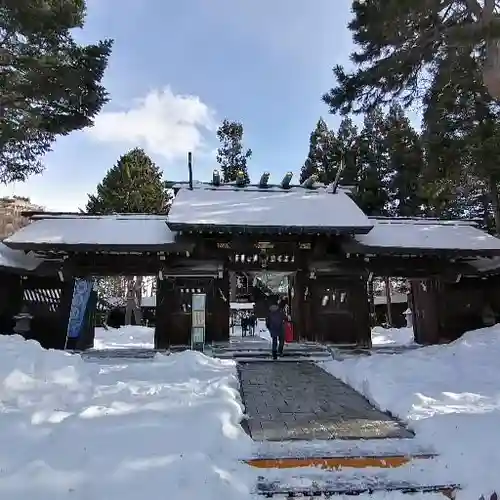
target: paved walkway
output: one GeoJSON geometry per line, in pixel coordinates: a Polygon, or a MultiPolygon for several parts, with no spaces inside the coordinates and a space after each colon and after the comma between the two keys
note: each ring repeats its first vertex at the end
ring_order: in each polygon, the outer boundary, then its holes
{"type": "Polygon", "coordinates": [[[279,362],[262,362],[242,363],[238,364],[243,401],[249,418],[244,424],[253,439],[259,441],[316,440],[347,439],[410,438],[414,435],[388,415],[374,408],[365,398],[348,386],[311,362],[283,363],[279,362]]]}

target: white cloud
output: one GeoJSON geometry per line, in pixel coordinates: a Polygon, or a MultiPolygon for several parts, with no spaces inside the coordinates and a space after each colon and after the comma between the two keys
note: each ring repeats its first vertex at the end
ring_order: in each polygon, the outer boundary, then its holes
{"type": "Polygon", "coordinates": [[[130,109],[122,111],[104,111],[96,117],[94,127],[87,130],[97,140],[104,142],[117,142],[126,143],[131,146],[140,146],[145,148],[149,153],[161,155],[168,161],[184,158],[188,151],[197,152],[203,152],[208,146],[206,142],[206,134],[213,134],[216,126],[214,118],[214,111],[197,96],[174,94],[169,86],[161,90],[154,90],[141,99],[138,99],[130,109]]]}

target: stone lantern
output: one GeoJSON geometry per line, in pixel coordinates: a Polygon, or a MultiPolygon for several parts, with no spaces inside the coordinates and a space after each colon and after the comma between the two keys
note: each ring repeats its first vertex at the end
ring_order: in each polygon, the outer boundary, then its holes
{"type": "Polygon", "coordinates": [[[18,334],[25,337],[30,333],[31,329],[31,320],[33,319],[33,315],[30,314],[27,307],[25,305],[19,314],[12,319],[17,320],[13,330],[15,334],[18,334]]]}

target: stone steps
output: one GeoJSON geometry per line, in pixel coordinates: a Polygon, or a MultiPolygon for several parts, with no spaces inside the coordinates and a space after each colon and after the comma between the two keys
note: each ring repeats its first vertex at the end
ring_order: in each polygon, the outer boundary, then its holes
{"type": "Polygon", "coordinates": [[[399,492],[405,494],[432,494],[439,493],[448,498],[453,499],[460,488],[458,484],[453,483],[427,484],[415,481],[382,479],[374,475],[357,475],[350,478],[345,476],[332,479],[327,476],[320,478],[315,474],[309,481],[302,477],[292,481],[267,480],[263,477],[259,478],[256,485],[255,494],[269,498],[287,498],[306,497],[325,498],[336,496],[368,496],[384,492],[399,492]]]}

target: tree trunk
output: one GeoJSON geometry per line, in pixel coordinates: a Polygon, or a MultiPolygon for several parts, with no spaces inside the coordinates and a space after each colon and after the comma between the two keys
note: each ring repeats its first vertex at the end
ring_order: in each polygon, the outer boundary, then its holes
{"type": "Polygon", "coordinates": [[[386,297],[387,315],[387,319],[390,327],[394,326],[393,325],[392,311],[391,290],[391,284],[390,277],[387,277],[384,279],[385,283],[385,293],[386,297]]]}
{"type": "Polygon", "coordinates": [[[494,217],[495,225],[495,231],[496,235],[500,235],[500,206],[498,186],[496,180],[494,176],[490,176],[489,181],[489,189],[494,217]]]}

